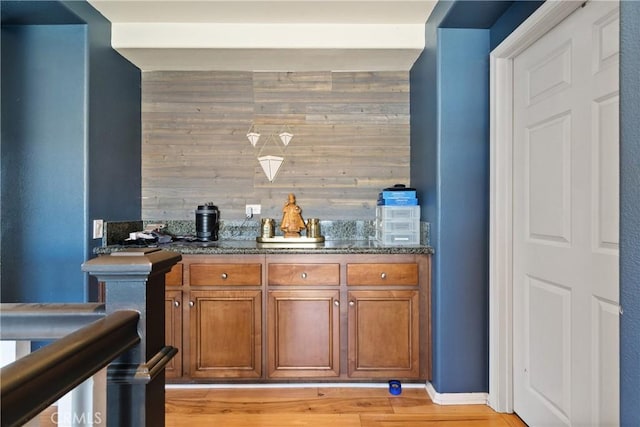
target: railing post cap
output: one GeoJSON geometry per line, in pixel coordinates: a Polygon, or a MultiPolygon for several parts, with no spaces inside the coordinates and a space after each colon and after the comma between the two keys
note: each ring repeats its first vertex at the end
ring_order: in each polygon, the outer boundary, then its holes
{"type": "Polygon", "coordinates": [[[136,248],[116,252],[91,259],[82,264],[82,271],[95,275],[149,275],[167,271],[183,258],[179,253],[163,250],[156,248],[136,248]]]}

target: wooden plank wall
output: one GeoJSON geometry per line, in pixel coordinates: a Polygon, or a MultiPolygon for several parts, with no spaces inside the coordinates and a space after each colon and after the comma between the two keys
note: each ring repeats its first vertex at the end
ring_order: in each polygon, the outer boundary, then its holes
{"type": "Polygon", "coordinates": [[[323,219],[373,219],[378,191],[399,182],[409,185],[409,72],[174,72],[143,72],[142,83],[142,219],[193,219],[196,205],[211,201],[219,207],[224,220],[244,219],[245,204],[262,204],[262,217],[280,218],[281,210],[289,192],[294,192],[305,216],[323,219]],[[269,154],[281,155],[285,160],[274,181],[269,183],[256,157],[269,154]],[[254,149],[245,135],[253,123],[262,137],[254,149]],[[287,125],[294,136],[288,147],[284,147],[277,134],[287,125]]]}

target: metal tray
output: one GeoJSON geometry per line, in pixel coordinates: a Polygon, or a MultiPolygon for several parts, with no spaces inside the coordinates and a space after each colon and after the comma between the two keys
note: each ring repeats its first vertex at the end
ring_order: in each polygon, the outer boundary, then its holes
{"type": "Polygon", "coordinates": [[[257,237],[256,240],[259,243],[266,243],[281,244],[290,245],[314,243],[323,243],[325,240],[324,236],[315,237],[307,237],[303,236],[299,237],[293,237],[276,236],[272,237],[257,237]]]}

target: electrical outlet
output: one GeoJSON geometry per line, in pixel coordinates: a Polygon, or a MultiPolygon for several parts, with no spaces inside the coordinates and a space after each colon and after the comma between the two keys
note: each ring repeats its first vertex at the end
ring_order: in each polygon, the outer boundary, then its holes
{"type": "Polygon", "coordinates": [[[245,213],[248,219],[253,217],[253,215],[257,215],[261,213],[261,205],[259,204],[247,204],[245,207],[245,213]]]}
{"type": "Polygon", "coordinates": [[[103,236],[104,220],[100,219],[95,219],[97,220],[93,220],[93,239],[96,239],[103,238],[103,236]]]}

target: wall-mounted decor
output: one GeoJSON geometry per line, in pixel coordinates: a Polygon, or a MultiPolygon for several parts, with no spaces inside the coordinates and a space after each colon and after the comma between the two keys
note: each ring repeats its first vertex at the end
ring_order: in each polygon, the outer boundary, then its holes
{"type": "Polygon", "coordinates": [[[254,128],[256,127],[252,124],[247,134],[246,135],[253,147],[255,147],[260,137],[260,133],[256,132],[254,128]]]}
{"type": "MultiPolygon", "coordinates": [[[[294,135],[288,125],[283,125],[278,134],[280,140],[284,146],[284,150],[276,141],[275,134],[271,133],[264,143],[263,143],[258,152],[257,159],[261,166],[269,182],[273,182],[285,159],[284,152],[294,135]]],[[[252,124],[246,136],[255,148],[261,135],[258,131],[255,124],[252,124]]]]}
{"type": "Polygon", "coordinates": [[[278,134],[282,142],[285,146],[289,146],[288,145],[293,136],[290,129],[286,124],[281,130],[282,131],[278,134]]]}
{"type": "Polygon", "coordinates": [[[245,219],[245,203],[261,203],[263,215],[277,216],[282,207],[279,200],[294,189],[298,200],[304,201],[305,210],[324,220],[345,220],[373,218],[375,204],[379,191],[398,182],[409,182],[410,162],[410,143],[409,72],[277,72],[197,71],[190,72],[150,71],[142,73],[142,218],[150,220],[193,220],[194,207],[211,199],[219,206],[222,220],[245,219]],[[283,161],[275,177],[275,158],[257,159],[268,155],[282,157],[283,161]],[[286,147],[280,136],[281,132],[293,134],[286,147]],[[259,151],[271,133],[275,137],[259,155],[259,151]],[[271,167],[271,173],[264,174],[263,163],[271,167]]]}
{"type": "Polygon", "coordinates": [[[275,178],[284,160],[283,157],[271,155],[257,157],[263,170],[269,181],[272,182],[275,178]]]}

